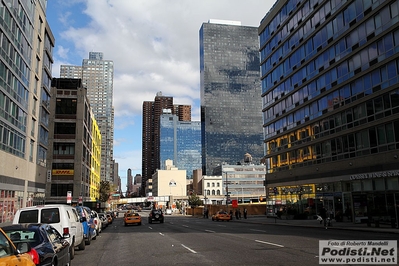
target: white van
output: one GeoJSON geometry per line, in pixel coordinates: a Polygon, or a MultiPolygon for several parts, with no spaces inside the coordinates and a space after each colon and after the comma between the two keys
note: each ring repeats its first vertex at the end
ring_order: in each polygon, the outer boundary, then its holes
{"type": "Polygon", "coordinates": [[[62,235],[67,238],[67,239],[70,244],[71,248],[70,254],[72,259],[75,254],[75,247],[78,247],[80,251],[85,249],[85,243],[83,235],[83,227],[77,212],[75,208],[69,205],[63,204],[52,204],[50,205],[42,205],[23,208],[19,209],[15,214],[13,224],[30,223],[42,223],[51,224],[62,235]]]}

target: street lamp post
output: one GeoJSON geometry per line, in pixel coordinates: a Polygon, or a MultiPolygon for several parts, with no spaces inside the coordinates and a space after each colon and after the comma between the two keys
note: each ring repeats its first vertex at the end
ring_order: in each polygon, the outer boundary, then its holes
{"type": "Polygon", "coordinates": [[[207,191],[205,188],[204,193],[204,204],[207,204],[207,191]]]}
{"type": "Polygon", "coordinates": [[[228,177],[227,172],[225,172],[226,176],[226,212],[228,212],[228,204],[229,198],[228,183],[228,177]]]}

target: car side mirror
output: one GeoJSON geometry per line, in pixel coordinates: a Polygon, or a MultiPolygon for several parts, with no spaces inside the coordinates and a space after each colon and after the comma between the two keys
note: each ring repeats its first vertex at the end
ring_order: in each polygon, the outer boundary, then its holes
{"type": "Polygon", "coordinates": [[[17,250],[20,254],[23,253],[27,253],[27,252],[31,251],[31,245],[30,247],[29,243],[25,242],[19,242],[17,245],[17,250]]]}
{"type": "Polygon", "coordinates": [[[81,224],[82,223],[87,221],[86,217],[81,217],[80,220],[81,224]]]}

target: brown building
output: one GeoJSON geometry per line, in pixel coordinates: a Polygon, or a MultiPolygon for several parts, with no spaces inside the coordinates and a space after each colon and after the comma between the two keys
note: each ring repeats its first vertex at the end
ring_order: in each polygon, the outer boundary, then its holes
{"type": "Polygon", "coordinates": [[[54,93],[51,98],[50,107],[50,112],[52,115],[49,120],[50,127],[49,134],[49,143],[50,151],[47,159],[49,167],[49,172],[47,176],[46,189],[46,202],[62,203],[66,203],[67,192],[72,192],[72,202],[96,203],[99,196],[100,170],[101,154],[101,134],[91,109],[87,96],[86,91],[83,87],[80,79],[57,79],[53,78],[51,86],[54,93]]]}

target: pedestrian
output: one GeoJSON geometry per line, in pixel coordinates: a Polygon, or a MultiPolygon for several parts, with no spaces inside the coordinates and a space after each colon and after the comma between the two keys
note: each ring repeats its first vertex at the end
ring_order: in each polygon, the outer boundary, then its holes
{"type": "Polygon", "coordinates": [[[230,215],[230,220],[234,219],[233,218],[233,211],[231,209],[229,213],[230,215]]]}
{"type": "Polygon", "coordinates": [[[321,225],[322,221],[324,221],[324,226],[326,226],[327,211],[324,206],[321,208],[321,209],[319,214],[323,220],[321,221],[320,222],[321,225]]]}
{"type": "Polygon", "coordinates": [[[248,209],[244,208],[244,219],[247,219],[247,210],[248,209]]]}
{"type": "Polygon", "coordinates": [[[241,219],[241,210],[239,208],[238,211],[239,219],[241,219]]]}
{"type": "Polygon", "coordinates": [[[205,213],[205,218],[208,219],[208,216],[209,212],[208,208],[206,208],[205,213]]]}
{"type": "Polygon", "coordinates": [[[235,213],[236,218],[238,221],[239,217],[238,210],[236,208],[235,213]]]}

